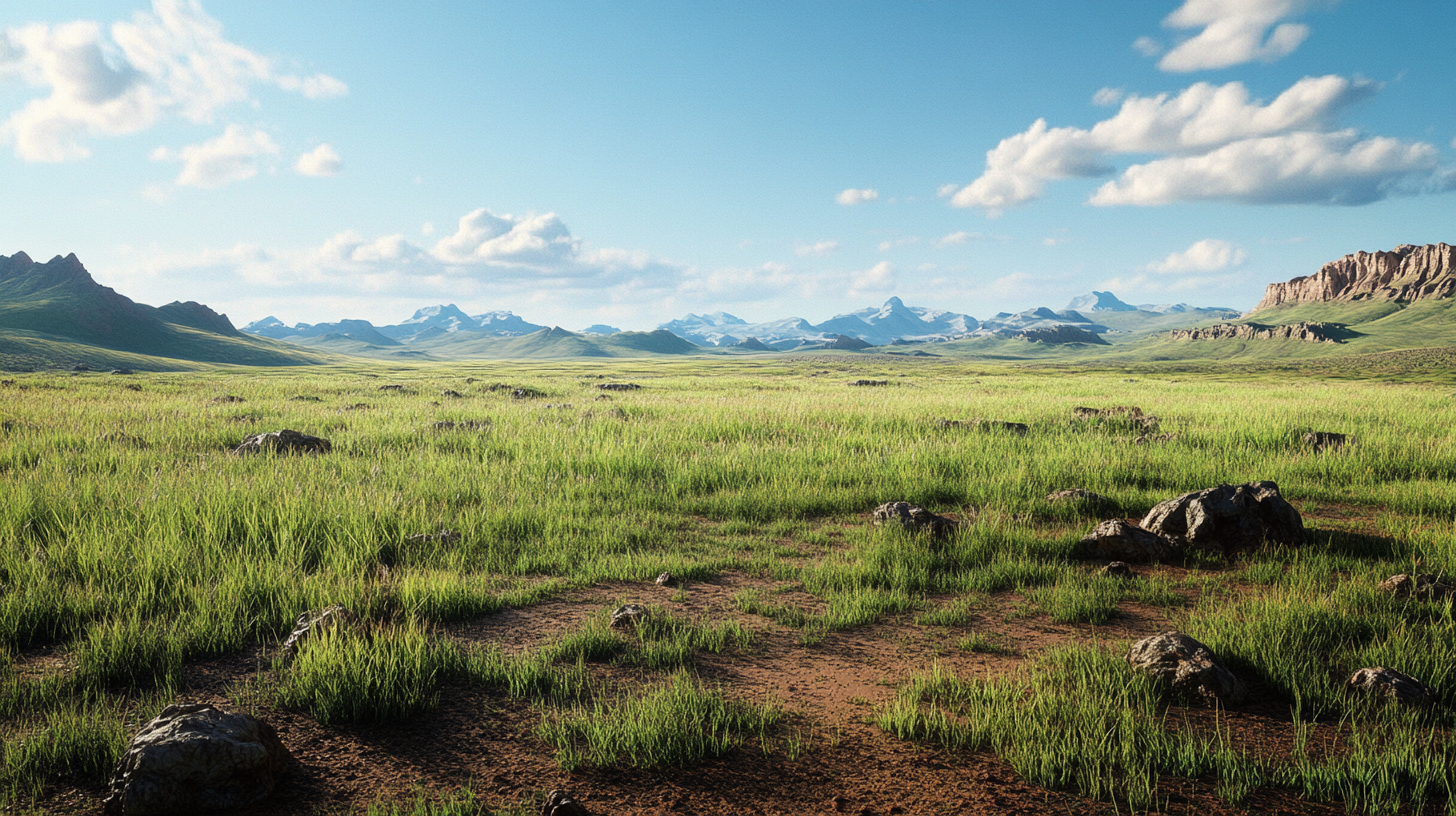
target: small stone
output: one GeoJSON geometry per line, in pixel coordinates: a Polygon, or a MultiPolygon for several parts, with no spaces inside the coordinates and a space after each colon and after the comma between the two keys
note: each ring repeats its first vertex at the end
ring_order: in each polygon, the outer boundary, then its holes
{"type": "Polygon", "coordinates": [[[1135,577],[1134,573],[1127,563],[1119,561],[1113,561],[1100,569],[1097,573],[1100,577],[1105,577],[1121,579],[1131,579],[1135,577]]]}
{"type": "Polygon", "coordinates": [[[436,422],[431,425],[432,430],[440,431],[463,430],[477,430],[488,427],[490,423],[489,420],[467,420],[457,421],[445,420],[436,422]]]}
{"type": "Polygon", "coordinates": [[[944,536],[954,531],[960,525],[957,521],[938,515],[905,501],[891,501],[878,506],[873,512],[874,525],[879,525],[898,523],[904,529],[911,532],[927,532],[936,537],[944,536]]]}
{"type": "Polygon", "coordinates": [[[212,402],[216,404],[226,404],[241,403],[246,401],[244,398],[233,395],[225,395],[214,398],[212,402]]]}
{"type": "Polygon", "coordinates": [[[1026,436],[1029,432],[1029,425],[1025,423],[981,419],[974,422],[975,427],[983,431],[1008,433],[1019,436],[1026,436]]]}
{"type": "Polygon", "coordinates": [[[110,795],[103,804],[103,813],[119,816],[144,816],[225,811],[251,807],[268,798],[288,769],[291,757],[270,725],[243,712],[225,712],[206,704],[173,704],[143,726],[131,740],[110,781],[110,795]]]}
{"type": "Polygon", "coordinates": [[[590,816],[590,812],[572,796],[568,792],[560,790],[554,790],[549,793],[541,811],[541,816],[590,816]]]}
{"type": "Polygon", "coordinates": [[[404,390],[404,386],[399,384],[387,384],[385,385],[381,385],[378,390],[383,391],[392,391],[396,392],[404,390]]]}
{"type": "Polygon", "coordinates": [[[350,626],[358,622],[358,617],[342,605],[332,605],[316,612],[306,612],[297,619],[295,627],[284,642],[282,648],[291,654],[297,654],[304,642],[322,631],[342,625],[350,626]]]}
{"type": "Polygon", "coordinates": [[[285,454],[318,454],[331,452],[331,443],[325,439],[286,429],[281,431],[258,434],[247,438],[232,451],[237,455],[245,455],[262,453],[285,454]]]}
{"type": "Polygon", "coordinates": [[[1347,682],[1347,689],[1376,695],[1408,705],[1421,704],[1433,698],[1433,693],[1425,684],[1397,670],[1385,667],[1368,667],[1357,670],[1347,682]]]}
{"type": "Polygon", "coordinates": [[[601,383],[594,386],[598,389],[606,391],[622,391],[639,390],[642,386],[635,383],[617,383],[601,383]]]}
{"type": "Polygon", "coordinates": [[[1327,449],[1334,450],[1354,442],[1354,438],[1341,433],[1320,431],[1312,431],[1303,435],[1302,440],[1304,444],[1310,447],[1317,453],[1322,452],[1327,449]]]}
{"type": "Polygon", "coordinates": [[[1095,559],[1137,562],[1160,562],[1172,560],[1181,553],[1180,547],[1171,540],[1137,526],[1123,519],[1111,519],[1101,523],[1080,540],[1079,545],[1082,556],[1095,559]]]}
{"type": "Polygon", "coordinates": [[[674,582],[674,576],[669,572],[663,572],[656,578],[655,582],[657,586],[667,586],[674,582]]]}
{"type": "Polygon", "coordinates": [[[849,382],[847,385],[851,387],[870,387],[885,386],[889,385],[889,380],[884,380],[859,379],[849,382]]]}
{"type": "Polygon", "coordinates": [[[637,604],[627,604],[618,608],[612,612],[610,626],[615,629],[634,628],[646,619],[650,611],[644,606],[637,604]]]}
{"type": "Polygon", "coordinates": [[[297,395],[289,399],[289,401],[298,402],[320,402],[322,401],[320,397],[311,395],[297,395]]]}
{"type": "Polygon", "coordinates": [[[544,397],[545,393],[537,389],[525,387],[516,388],[511,391],[511,397],[514,399],[525,399],[544,397]]]}
{"type": "Polygon", "coordinates": [[[441,396],[447,398],[462,398],[465,396],[457,391],[449,389],[442,391],[441,396]]]}
{"type": "Polygon", "coordinates": [[[1171,630],[1135,642],[1130,648],[1127,659],[1134,669],[1150,676],[1162,686],[1189,700],[1208,704],[1217,703],[1224,705],[1238,704],[1247,694],[1243,683],[1217,660],[1207,647],[1188,635],[1171,630]]]}

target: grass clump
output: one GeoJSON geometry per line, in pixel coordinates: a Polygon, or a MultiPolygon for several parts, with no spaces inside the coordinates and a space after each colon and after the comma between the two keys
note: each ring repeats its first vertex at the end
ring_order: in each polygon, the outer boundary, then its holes
{"type": "Polygon", "coordinates": [[[49,712],[37,719],[20,725],[5,736],[0,764],[0,806],[39,798],[47,784],[63,779],[70,779],[85,785],[104,784],[120,759],[128,739],[121,711],[113,704],[84,699],[49,712]]]}
{"type": "Polygon", "coordinates": [[[551,716],[536,731],[555,750],[558,763],[569,770],[585,765],[646,768],[687,766],[728,752],[750,740],[767,741],[768,731],[784,717],[780,708],[773,703],[753,704],[729,700],[685,672],[678,672],[665,682],[637,694],[621,694],[551,716]]]}
{"type": "Polygon", "coordinates": [[[416,623],[399,626],[370,629],[335,627],[310,638],[283,674],[274,696],[278,704],[305,710],[323,724],[381,722],[404,719],[434,707],[437,701],[437,683],[458,672],[463,662],[459,650],[447,641],[436,638],[416,623]]]}

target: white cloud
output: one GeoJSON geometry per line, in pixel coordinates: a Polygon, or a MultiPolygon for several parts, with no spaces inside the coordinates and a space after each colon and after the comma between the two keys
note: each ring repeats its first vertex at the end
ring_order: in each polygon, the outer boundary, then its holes
{"type": "Polygon", "coordinates": [[[516,219],[511,215],[497,216],[482,207],[460,218],[456,233],[437,242],[431,253],[442,262],[461,265],[476,264],[492,264],[563,270],[580,255],[581,246],[555,212],[516,219]]]}
{"type": "Polygon", "coordinates": [[[300,155],[294,165],[295,171],[303,175],[321,177],[337,175],[342,169],[342,161],[339,155],[331,145],[323,143],[310,152],[300,155]]]}
{"type": "Polygon", "coordinates": [[[878,246],[879,251],[885,251],[902,246],[916,244],[921,239],[917,236],[908,236],[889,240],[881,241],[878,246]]]}
{"type": "Polygon", "coordinates": [[[1068,242],[1070,239],[1063,237],[1048,237],[1043,239],[1041,243],[1045,246],[1050,247],[1054,247],[1068,242]]]}
{"type": "Polygon", "coordinates": [[[821,257],[832,253],[837,250],[839,245],[837,241],[831,240],[824,240],[811,244],[797,244],[795,248],[795,254],[801,257],[821,257]]]}
{"type": "Polygon", "coordinates": [[[1093,105],[1104,106],[1109,106],[1114,105],[1121,101],[1125,95],[1125,90],[1121,88],[1104,87],[1095,93],[1092,99],[1093,105]]]}
{"type": "Polygon", "coordinates": [[[1338,205],[1360,205],[1384,199],[1389,195],[1444,188],[1434,146],[1382,137],[1360,140],[1353,130],[1333,133],[1297,133],[1236,142],[1201,156],[1165,158],[1128,168],[1118,179],[1105,183],[1089,200],[1094,205],[1159,205],[1178,201],[1223,200],[1254,204],[1291,203],[1338,205]]]}
{"type": "Polygon", "coordinates": [[[858,189],[850,188],[842,191],[836,197],[836,202],[842,205],[850,206],[877,199],[879,195],[878,191],[873,189],[858,189]]]}
{"type": "Polygon", "coordinates": [[[0,74],[16,74],[32,86],[47,90],[49,95],[29,101],[0,124],[0,139],[13,145],[17,157],[30,162],[76,161],[89,157],[88,138],[125,135],[145,130],[171,114],[195,123],[209,123],[220,108],[237,103],[256,103],[251,87],[256,83],[269,83],[316,98],[345,94],[345,83],[322,74],[303,79],[275,76],[271,61],[223,38],[221,25],[203,11],[198,0],[154,0],[151,12],[136,12],[130,21],[114,22],[107,32],[96,22],[80,21],[55,25],[35,24],[6,29],[0,40],[0,74]]]}
{"type": "Polygon", "coordinates": [[[260,130],[249,131],[236,124],[230,124],[219,137],[199,144],[186,146],[176,152],[164,147],[155,148],[149,156],[155,161],[180,161],[184,167],[174,182],[178,186],[190,186],[208,189],[215,189],[230,183],[251,178],[258,173],[258,159],[263,156],[277,154],[280,149],[268,134],[260,130]]]}
{"type": "Polygon", "coordinates": [[[1196,83],[1178,94],[1125,98],[1117,114],[1086,129],[1071,127],[1052,128],[1039,119],[1027,131],[1005,139],[988,153],[985,172],[953,196],[952,206],[985,208],[993,217],[1003,209],[1039,198],[1048,180],[1109,176],[1117,171],[1111,160],[1118,155],[1151,153],[1165,156],[1127,169],[1120,181],[1107,185],[1092,198],[1094,204],[1155,203],[1204,198],[1221,198],[1245,202],[1306,201],[1329,203],[1362,203],[1399,191],[1420,188],[1420,175],[1432,176],[1437,168],[1423,157],[1435,149],[1422,143],[1403,143],[1390,139],[1355,140],[1349,131],[1327,130],[1337,113],[1376,92],[1376,83],[1331,75],[1301,79],[1268,104],[1251,99],[1243,83],[1196,83]],[[1263,158],[1263,171],[1251,183],[1201,181],[1178,184],[1174,174],[1217,175],[1223,158],[1263,158]],[[1157,188],[1162,196],[1129,189],[1138,180],[1157,188]],[[1323,158],[1307,162],[1316,146],[1322,147],[1323,158]],[[1267,166],[1283,158],[1284,165],[1267,166]]]}
{"type": "Polygon", "coordinates": [[[936,243],[936,247],[941,247],[964,244],[972,235],[965,231],[954,231],[939,239],[936,243]]]}
{"type": "Polygon", "coordinates": [[[848,292],[849,296],[859,296],[863,294],[886,292],[891,290],[895,287],[897,280],[897,275],[893,266],[888,261],[881,261],[869,269],[851,274],[848,292]]]}
{"type": "Polygon", "coordinates": [[[937,188],[937,197],[945,198],[950,196],[957,192],[961,186],[960,184],[948,183],[949,184],[944,184],[937,188]]]}
{"type": "Polygon", "coordinates": [[[1202,239],[1192,244],[1187,250],[1171,253],[1162,260],[1150,264],[1146,267],[1147,271],[1163,273],[1205,273],[1223,270],[1241,265],[1247,259],[1247,253],[1240,247],[1224,240],[1212,239],[1202,239]]]}
{"type": "Polygon", "coordinates": [[[1144,56],[1150,57],[1158,55],[1163,49],[1160,43],[1149,37],[1143,36],[1136,39],[1132,45],[1133,49],[1144,56]]]}
{"type": "Polygon", "coordinates": [[[1202,29],[1198,34],[1180,43],[1165,54],[1159,62],[1159,69],[1171,72],[1186,72],[1222,68],[1254,61],[1273,62],[1291,53],[1308,37],[1308,26],[1280,22],[1301,11],[1307,3],[1302,0],[1186,0],[1183,4],[1164,20],[1164,26],[1177,29],[1202,29]]]}
{"type": "Polygon", "coordinates": [[[430,222],[426,222],[421,225],[420,231],[422,235],[427,236],[433,235],[435,231],[435,226],[430,222]]]}

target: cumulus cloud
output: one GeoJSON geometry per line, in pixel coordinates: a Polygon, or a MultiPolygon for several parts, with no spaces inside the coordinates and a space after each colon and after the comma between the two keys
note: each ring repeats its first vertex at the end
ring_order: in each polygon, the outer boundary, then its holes
{"type": "Polygon", "coordinates": [[[1132,45],[1133,49],[1144,56],[1155,56],[1162,52],[1163,49],[1161,44],[1151,37],[1143,36],[1136,39],[1132,45]]]}
{"type": "Polygon", "coordinates": [[[1109,106],[1114,105],[1121,101],[1125,95],[1125,90],[1121,88],[1104,87],[1097,91],[1092,98],[1093,104],[1100,106],[1109,106]]]}
{"type": "Polygon", "coordinates": [[[1194,243],[1184,251],[1171,253],[1162,260],[1150,264],[1146,267],[1147,271],[1163,273],[1204,273],[1218,271],[1241,265],[1247,259],[1247,254],[1242,248],[1224,240],[1214,239],[1203,239],[1194,243]]]}
{"type": "Polygon", "coordinates": [[[836,197],[836,202],[842,205],[850,206],[869,201],[876,200],[879,196],[879,192],[874,189],[856,189],[850,188],[842,191],[836,197]]]}
{"type": "Polygon", "coordinates": [[[945,198],[953,195],[960,189],[961,185],[953,183],[940,185],[937,189],[937,197],[945,198]]]}
{"type": "Polygon", "coordinates": [[[888,261],[882,261],[868,269],[851,274],[848,294],[852,296],[890,291],[895,287],[897,279],[896,269],[888,261]]]}
{"type": "Polygon", "coordinates": [[[440,240],[431,251],[442,262],[459,265],[482,264],[506,265],[542,269],[563,269],[580,256],[580,243],[555,213],[526,216],[518,219],[508,215],[498,216],[482,207],[462,217],[454,234],[440,240]]]}
{"type": "Polygon", "coordinates": [[[48,94],[29,101],[0,124],[0,139],[11,143],[18,158],[33,162],[77,161],[90,156],[87,139],[130,134],[145,130],[167,116],[177,116],[194,123],[211,123],[217,111],[230,104],[256,102],[251,91],[256,83],[272,84],[316,99],[347,93],[346,84],[322,73],[305,79],[277,75],[270,60],[223,38],[222,25],[205,13],[197,0],[154,0],[151,12],[137,12],[130,21],[114,22],[106,31],[97,22],[81,21],[53,25],[35,24],[6,29],[0,37],[0,76],[10,73],[48,94]]]}
{"type": "Polygon", "coordinates": [[[837,241],[833,240],[824,240],[809,244],[798,243],[795,248],[795,254],[801,257],[821,257],[832,253],[837,250],[839,245],[837,241]]]}
{"type": "Polygon", "coordinates": [[[1303,0],[1185,0],[1184,4],[1163,20],[1166,27],[1178,29],[1202,29],[1199,33],[1173,47],[1159,60],[1159,69],[1171,72],[1186,72],[1222,68],[1255,61],[1273,62],[1293,52],[1308,37],[1309,29],[1306,25],[1280,22],[1303,10],[1307,3],[1303,0]]]}
{"type": "Polygon", "coordinates": [[[232,123],[219,137],[199,144],[185,146],[178,152],[162,146],[151,152],[151,159],[159,161],[181,161],[183,168],[174,183],[178,186],[189,186],[207,189],[215,189],[233,182],[249,179],[257,174],[259,157],[278,153],[280,149],[268,134],[260,130],[249,130],[232,123]]]}
{"type": "Polygon", "coordinates": [[[921,239],[917,236],[909,236],[889,240],[881,241],[878,245],[879,251],[885,251],[902,246],[916,244],[921,239]]]}
{"type": "Polygon", "coordinates": [[[333,176],[338,174],[342,169],[341,157],[331,145],[324,143],[307,153],[300,155],[294,165],[295,171],[302,175],[320,177],[333,176]]]}
{"type": "Polygon", "coordinates": [[[1432,184],[1434,147],[1421,143],[1405,143],[1383,138],[1360,140],[1350,131],[1329,130],[1339,112],[1377,92],[1376,83],[1331,75],[1301,79],[1269,103],[1251,99],[1243,83],[1196,83],[1176,95],[1128,96],[1115,115],[1088,128],[1050,127],[1040,118],[1027,131],[1004,139],[988,153],[984,174],[952,196],[952,206],[985,208],[990,216],[1040,197],[1047,181],[1114,175],[1114,156],[1131,154],[1165,154],[1162,158],[1127,168],[1119,181],[1109,183],[1091,199],[1095,205],[1155,203],[1212,198],[1247,202],[1290,201],[1353,204],[1432,184]],[[1218,178],[1232,159],[1256,159],[1260,170],[1242,181],[1218,178]]]}

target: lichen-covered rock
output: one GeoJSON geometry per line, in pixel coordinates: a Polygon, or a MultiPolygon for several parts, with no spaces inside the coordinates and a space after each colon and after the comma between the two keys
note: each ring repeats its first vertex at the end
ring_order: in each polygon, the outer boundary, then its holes
{"type": "Polygon", "coordinates": [[[306,612],[298,618],[294,628],[283,644],[283,649],[295,655],[306,641],[323,631],[338,626],[349,626],[357,623],[358,619],[356,615],[342,605],[332,605],[316,612],[306,612]]]}
{"type": "Polygon", "coordinates": [[[1442,582],[1437,576],[1429,574],[1397,574],[1380,583],[1378,588],[1401,598],[1413,598],[1427,600],[1439,600],[1456,595],[1456,586],[1442,582]]]}
{"type": "Polygon", "coordinates": [[[549,793],[541,811],[541,816],[590,816],[589,811],[582,805],[568,792],[560,790],[554,790],[549,793]]]}
{"type": "Polygon", "coordinates": [[[918,506],[902,501],[895,501],[882,504],[873,511],[873,520],[876,525],[893,524],[897,523],[909,532],[927,532],[934,536],[943,536],[952,532],[959,526],[957,521],[930,512],[918,506]]]}
{"type": "Polygon", "coordinates": [[[280,431],[258,434],[247,438],[233,450],[233,454],[244,455],[264,453],[283,454],[314,454],[327,453],[332,449],[329,440],[286,429],[280,431]]]}
{"type": "Polygon", "coordinates": [[[1080,488],[1073,488],[1054,492],[1046,496],[1047,503],[1053,503],[1065,501],[1070,502],[1081,502],[1098,505],[1111,503],[1107,498],[1093,491],[1080,488]]]}
{"type": "Polygon", "coordinates": [[[646,607],[639,604],[626,604],[614,610],[611,616],[610,627],[616,629],[623,629],[634,628],[648,617],[649,611],[646,607]]]}
{"type": "Polygon", "coordinates": [[[242,712],[225,712],[209,705],[171,705],[142,727],[132,739],[110,782],[110,795],[104,803],[104,813],[120,816],[142,816],[205,813],[239,809],[265,801],[289,767],[290,755],[270,725],[242,712]]]}
{"type": "Polygon", "coordinates": [[[667,586],[673,583],[675,579],[673,575],[669,572],[663,572],[656,578],[655,583],[658,586],[667,586]]]}
{"type": "Polygon", "coordinates": [[[1310,447],[1317,453],[1322,452],[1327,449],[1332,450],[1338,449],[1352,442],[1353,438],[1341,433],[1321,431],[1312,431],[1303,435],[1302,440],[1304,444],[1310,447]]]}
{"type": "Polygon", "coordinates": [[[1132,524],[1123,519],[1111,519],[1101,523],[1079,541],[1079,548],[1083,557],[1106,560],[1132,562],[1159,562],[1172,560],[1181,554],[1181,548],[1171,540],[1132,524]]]}
{"type": "Polygon", "coordinates": [[[1164,687],[1193,702],[1228,705],[1237,704],[1246,696],[1246,689],[1243,683],[1218,661],[1207,647],[1188,635],[1171,630],[1134,642],[1130,648],[1127,659],[1134,669],[1151,677],[1164,687]]]}
{"type": "Polygon", "coordinates": [[[1304,530],[1300,514],[1282,497],[1276,484],[1270,480],[1235,486],[1225,485],[1185,494],[1155,506],[1142,521],[1142,527],[1183,545],[1225,555],[1256,548],[1266,542],[1288,545],[1303,544],[1304,530]]]}
{"type": "Polygon", "coordinates": [[[1376,695],[1405,704],[1417,704],[1426,702],[1434,697],[1431,690],[1423,683],[1397,670],[1385,667],[1368,667],[1357,670],[1347,682],[1347,689],[1376,695]]]}
{"type": "Polygon", "coordinates": [[[1135,577],[1133,571],[1127,563],[1120,561],[1113,561],[1101,568],[1097,573],[1097,576],[1121,579],[1130,579],[1135,577]]]}

